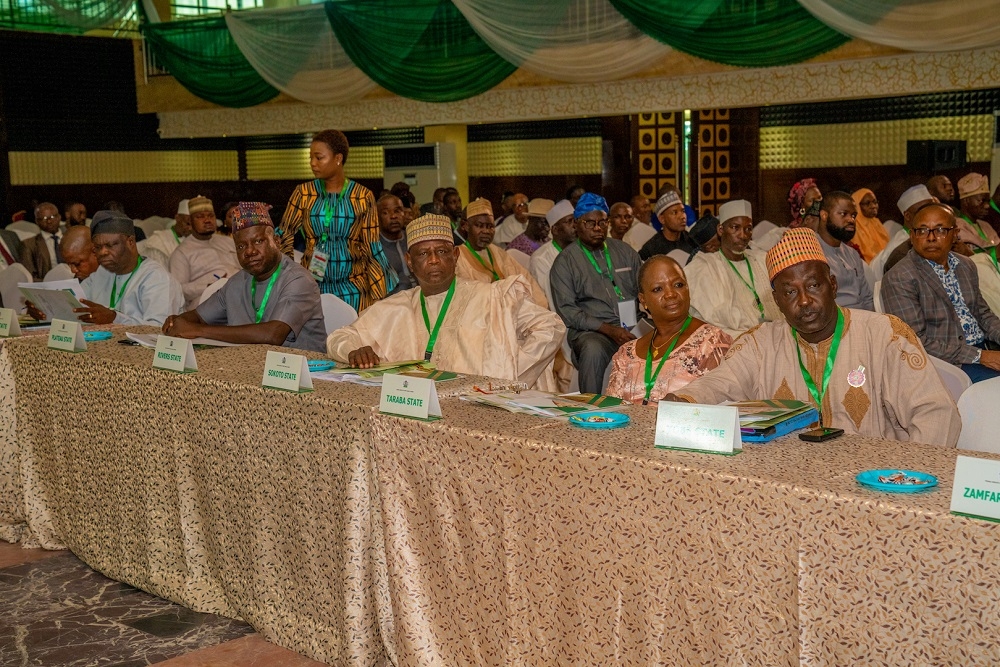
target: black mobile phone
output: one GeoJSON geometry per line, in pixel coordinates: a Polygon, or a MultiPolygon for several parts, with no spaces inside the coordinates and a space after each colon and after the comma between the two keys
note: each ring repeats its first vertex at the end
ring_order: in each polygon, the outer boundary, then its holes
{"type": "Polygon", "coordinates": [[[135,346],[139,345],[139,343],[130,339],[120,339],[122,340],[117,340],[118,344],[126,345],[135,346]]]}
{"type": "Polygon", "coordinates": [[[844,429],[832,428],[818,428],[800,433],[799,438],[804,441],[813,442],[822,442],[842,436],[844,433],[844,429]]]}

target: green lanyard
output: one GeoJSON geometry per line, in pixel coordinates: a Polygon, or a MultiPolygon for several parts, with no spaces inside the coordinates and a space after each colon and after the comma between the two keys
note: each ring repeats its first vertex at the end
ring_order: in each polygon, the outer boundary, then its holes
{"type": "MultiPolygon", "coordinates": [[[[995,246],[987,248],[974,248],[973,252],[984,252],[988,254],[996,270],[1000,273],[1000,264],[998,261],[996,247],[995,246]]],[[[964,214],[960,214],[961,217],[974,227],[982,239],[989,242],[989,239],[978,223],[974,223],[969,217],[964,214]]],[[[993,208],[996,209],[996,205],[991,200],[990,203],[993,208]]]]}
{"type": "Polygon", "coordinates": [[[553,239],[552,243],[555,248],[556,248],[557,252],[561,252],[562,251],[562,247],[554,240],[553,239]]]}
{"type": "Polygon", "coordinates": [[[170,229],[172,234],[178,244],[180,244],[180,241],[173,226],[170,229]]]}
{"type": "Polygon", "coordinates": [[[494,268],[495,264],[492,254],[487,245],[486,250],[490,260],[490,266],[487,266],[479,254],[474,249],[467,240],[464,243],[472,255],[478,260],[481,265],[492,273],[493,281],[499,281],[500,277],[494,268]]]}
{"type": "MultiPolygon", "coordinates": [[[[624,297],[614,278],[614,270],[609,255],[606,243],[603,243],[603,250],[608,270],[608,277],[611,281],[618,298],[623,301],[624,297]]],[[[578,238],[577,242],[599,275],[604,276],[604,274],[590,249],[583,245],[578,238]]]]}
{"type": "Polygon", "coordinates": [[[818,389],[811,375],[805,367],[801,357],[801,351],[797,339],[797,331],[793,328],[793,337],[796,341],[796,349],[801,373],[811,395],[815,401],[819,411],[821,426],[822,424],[822,400],[826,393],[837,353],[842,337],[844,325],[843,311],[838,307],[838,318],[831,345],[827,354],[822,381],[822,390],[818,389]]]}
{"type": "Polygon", "coordinates": [[[432,331],[431,328],[425,298],[421,289],[420,300],[424,322],[429,334],[429,339],[425,351],[424,361],[430,361],[440,329],[455,291],[456,279],[453,278],[432,331]]]}
{"type": "MultiPolygon", "coordinates": [[[[324,225],[321,236],[320,241],[325,244],[328,238],[328,229],[332,234],[332,222],[335,211],[339,211],[349,189],[350,183],[350,179],[345,179],[341,192],[336,196],[332,206],[327,203],[324,203],[323,213],[324,217],[324,225]]],[[[317,191],[325,193],[325,183],[318,178],[316,183],[317,191]]],[[[328,200],[328,195],[324,197],[328,200]]]]}
{"type": "Polygon", "coordinates": [[[990,199],[989,203],[990,207],[997,213],[1000,214],[1000,207],[998,207],[996,203],[991,199],[990,199]]]}
{"type": "Polygon", "coordinates": [[[746,262],[750,279],[749,284],[738,271],[732,262],[723,253],[723,256],[727,263],[733,271],[750,291],[753,295],[755,300],[755,304],[762,318],[764,315],[764,309],[760,298],[753,284],[754,281],[752,269],[748,257],[743,257],[746,262]]]}
{"type": "MultiPolygon", "coordinates": [[[[281,271],[281,263],[279,262],[278,266],[269,279],[260,306],[255,309],[255,324],[258,324],[262,321],[265,309],[270,297],[272,289],[281,271]]],[[[251,308],[254,308],[253,304],[255,300],[257,282],[256,278],[251,280],[251,308]]]]}
{"type": "Polygon", "coordinates": [[[143,258],[140,256],[135,267],[123,284],[121,289],[116,296],[117,280],[117,274],[114,280],[110,297],[110,309],[115,310],[117,305],[123,297],[129,283],[136,272],[141,265],[143,258]]]}
{"type": "Polygon", "coordinates": [[[665,353],[661,358],[654,372],[652,367],[653,357],[653,341],[656,335],[656,330],[651,337],[647,351],[644,376],[645,394],[642,404],[648,405],[652,390],[656,381],[665,362],[669,357],[673,351],[679,340],[690,324],[692,320],[692,316],[688,315],[680,330],[673,338],[665,353]]]}

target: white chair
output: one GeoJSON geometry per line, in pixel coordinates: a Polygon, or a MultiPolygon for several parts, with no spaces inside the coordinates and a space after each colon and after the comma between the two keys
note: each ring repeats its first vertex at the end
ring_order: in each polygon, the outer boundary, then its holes
{"type": "Polygon", "coordinates": [[[147,259],[151,259],[161,264],[164,268],[169,270],[169,258],[162,250],[147,243],[148,239],[137,243],[137,249],[140,255],[147,259]]]}
{"type": "Polygon", "coordinates": [[[321,301],[327,335],[335,330],[353,323],[358,317],[357,311],[351,306],[333,294],[321,294],[321,301]]]}
{"type": "Polygon", "coordinates": [[[690,257],[690,253],[680,249],[674,249],[667,253],[667,256],[673,259],[682,267],[684,267],[688,261],[690,257]]]}
{"type": "Polygon", "coordinates": [[[875,312],[880,313],[884,313],[884,310],[881,295],[881,286],[882,280],[876,280],[873,287],[874,306],[875,312]]]}
{"type": "Polygon", "coordinates": [[[142,220],[134,220],[135,226],[141,228],[148,239],[155,232],[166,228],[166,223],[163,221],[172,222],[174,221],[170,219],[164,219],[156,216],[142,220]]]}
{"type": "Polygon", "coordinates": [[[59,263],[43,276],[45,282],[53,281],[68,280],[72,279],[74,276],[72,269],[65,263],[59,263]]]}
{"type": "Polygon", "coordinates": [[[609,363],[604,372],[602,381],[601,390],[601,394],[606,394],[608,386],[613,363],[609,363]]]}
{"type": "Polygon", "coordinates": [[[205,289],[195,305],[196,306],[200,305],[206,301],[210,296],[219,290],[225,285],[229,278],[228,276],[217,280],[205,289]]]}
{"type": "Polygon", "coordinates": [[[958,407],[962,420],[962,429],[958,445],[958,449],[1000,453],[1000,440],[996,433],[996,412],[1000,399],[1000,377],[976,383],[963,393],[958,401],[958,407]]]}
{"type": "Polygon", "coordinates": [[[25,299],[18,287],[18,283],[29,283],[33,282],[30,272],[21,264],[14,264],[0,271],[0,303],[6,308],[11,308],[20,313],[25,312],[25,299]]]}
{"type": "Polygon", "coordinates": [[[956,402],[972,384],[970,377],[959,368],[945,361],[930,355],[928,355],[933,365],[936,369],[944,385],[949,391],[956,402]]]}
{"type": "Polygon", "coordinates": [[[10,224],[5,228],[9,231],[15,232],[21,241],[35,236],[40,233],[40,229],[36,224],[25,221],[19,221],[10,224]]]}
{"type": "Polygon", "coordinates": [[[508,255],[526,269],[529,269],[530,259],[530,255],[516,249],[509,249],[506,251],[508,255]]]}
{"type": "Polygon", "coordinates": [[[888,233],[890,240],[904,227],[899,223],[892,220],[887,220],[882,223],[884,228],[888,233]]]}

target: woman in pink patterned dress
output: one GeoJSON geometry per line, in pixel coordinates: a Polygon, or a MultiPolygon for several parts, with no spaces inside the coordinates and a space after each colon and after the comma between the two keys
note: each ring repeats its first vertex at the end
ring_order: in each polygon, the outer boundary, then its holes
{"type": "Polygon", "coordinates": [[[612,359],[607,394],[638,404],[654,404],[665,395],[676,391],[720,364],[732,343],[731,337],[716,326],[704,322],[690,315],[690,297],[687,281],[682,268],[672,259],[663,254],[648,259],[638,272],[639,303],[650,316],[655,327],[653,331],[622,346],[612,359]]]}

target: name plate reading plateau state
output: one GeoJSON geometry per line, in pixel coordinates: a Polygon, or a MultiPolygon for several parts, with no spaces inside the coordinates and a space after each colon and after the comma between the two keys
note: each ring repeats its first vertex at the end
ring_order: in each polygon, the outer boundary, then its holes
{"type": "Polygon", "coordinates": [[[380,412],[426,420],[441,419],[441,411],[434,380],[425,378],[419,378],[396,374],[384,374],[383,378],[380,405],[380,412]]]}
{"type": "Polygon", "coordinates": [[[1000,522],[1000,461],[976,458],[965,456],[957,456],[950,510],[952,513],[976,517],[1000,522]]]}
{"type": "Polygon", "coordinates": [[[188,339],[159,335],[154,353],[153,366],[155,368],[183,373],[192,373],[197,371],[197,364],[194,352],[192,341],[188,339]]]}
{"type": "Polygon", "coordinates": [[[312,379],[308,367],[308,362],[306,356],[273,351],[267,352],[265,367],[262,382],[263,386],[298,393],[313,391],[312,379]]]}
{"type": "Polygon", "coordinates": [[[738,408],[731,406],[715,406],[659,401],[658,406],[657,419],[654,443],[656,447],[714,453],[729,455],[739,452],[741,443],[738,408]]]}
{"type": "Polygon", "coordinates": [[[70,321],[53,319],[51,323],[48,344],[48,348],[74,352],[84,352],[87,348],[83,333],[80,321],[70,321]]]}
{"type": "Polygon", "coordinates": [[[20,332],[18,318],[16,313],[13,309],[7,308],[0,308],[0,338],[13,337],[20,336],[20,332]]]}

